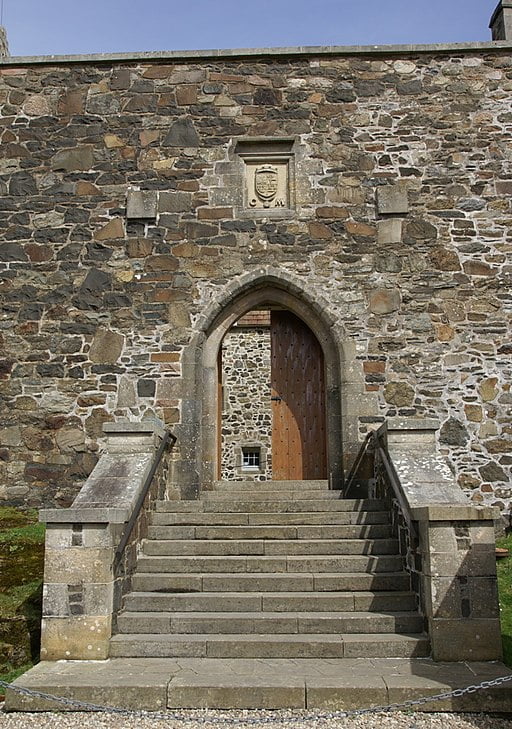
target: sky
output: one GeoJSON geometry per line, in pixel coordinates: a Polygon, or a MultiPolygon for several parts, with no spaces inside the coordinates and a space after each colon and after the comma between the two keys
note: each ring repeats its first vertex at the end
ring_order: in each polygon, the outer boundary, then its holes
{"type": "Polygon", "coordinates": [[[488,24],[498,0],[0,0],[3,4],[2,21],[7,31],[12,56],[210,49],[327,45],[358,45],[487,41],[491,39],[488,24]]]}

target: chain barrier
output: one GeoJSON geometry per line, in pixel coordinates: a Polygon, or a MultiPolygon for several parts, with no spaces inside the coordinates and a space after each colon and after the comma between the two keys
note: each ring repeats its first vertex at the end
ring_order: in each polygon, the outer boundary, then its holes
{"type": "MultiPolygon", "coordinates": [[[[288,724],[303,724],[312,721],[327,721],[362,716],[375,713],[393,712],[404,709],[409,710],[427,703],[442,701],[447,699],[460,697],[499,686],[512,680],[512,674],[465,687],[431,696],[407,700],[403,702],[354,710],[313,713],[280,719],[277,713],[271,716],[251,716],[247,714],[242,717],[220,716],[211,716],[206,713],[202,716],[191,716],[178,711],[156,712],[140,710],[134,710],[98,705],[92,703],[58,696],[17,686],[0,680],[0,687],[11,690],[19,694],[55,702],[78,711],[92,711],[141,718],[150,718],[154,720],[173,720],[187,722],[232,725],[250,724],[249,725],[284,723],[288,724]]],[[[211,709],[204,709],[203,712],[211,712],[211,709]]]]}

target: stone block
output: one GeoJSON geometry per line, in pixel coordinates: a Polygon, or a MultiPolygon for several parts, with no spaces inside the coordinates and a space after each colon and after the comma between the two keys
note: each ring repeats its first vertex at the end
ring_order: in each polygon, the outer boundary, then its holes
{"type": "Polygon", "coordinates": [[[369,308],[373,314],[384,315],[399,310],[401,302],[400,292],[396,289],[376,289],[370,293],[369,308]]]}
{"type": "Polygon", "coordinates": [[[378,245],[383,246],[398,243],[400,243],[402,239],[402,221],[399,219],[391,219],[387,220],[378,221],[378,245]]]}
{"type": "Polygon", "coordinates": [[[50,617],[42,619],[41,659],[46,661],[67,660],[106,660],[109,655],[109,641],[111,634],[111,616],[85,616],[83,617],[50,617]]]}
{"type": "Polygon", "coordinates": [[[477,576],[464,576],[460,576],[423,578],[425,601],[425,610],[427,617],[450,619],[462,619],[499,618],[499,609],[497,583],[495,577],[477,576]]]}
{"type": "Polygon", "coordinates": [[[56,524],[48,524],[45,533],[45,548],[66,548],[71,546],[72,542],[72,533],[73,535],[72,525],[56,524]]]}
{"type": "Polygon", "coordinates": [[[494,549],[482,549],[474,548],[470,550],[460,549],[456,549],[452,552],[432,552],[425,561],[424,568],[425,575],[436,577],[441,576],[466,576],[487,576],[495,574],[495,556],[494,549]]]}
{"type": "MultiPolygon", "coordinates": [[[[138,659],[137,664],[140,670],[134,671],[132,659],[114,662],[110,661],[99,662],[71,661],[41,662],[17,680],[17,685],[30,689],[77,700],[92,702],[102,705],[150,711],[160,711],[166,708],[167,685],[171,676],[179,670],[174,661],[154,659],[138,659]]],[[[77,710],[75,708],[33,696],[23,695],[10,690],[8,700],[9,711],[54,711],[77,710]]]]}
{"type": "Polygon", "coordinates": [[[113,612],[113,608],[114,586],[113,582],[104,583],[84,584],[83,588],[84,600],[83,598],[84,612],[84,616],[110,616],[113,612]]]}
{"type": "Polygon", "coordinates": [[[10,426],[0,429],[0,445],[7,446],[17,446],[21,445],[21,430],[19,426],[15,425],[16,426],[10,426]]]}
{"type": "Polygon", "coordinates": [[[502,660],[502,645],[499,619],[457,620],[448,620],[434,619],[429,621],[430,625],[430,634],[432,645],[432,656],[435,661],[487,661],[502,660]]]}
{"type": "Polygon", "coordinates": [[[377,209],[380,214],[405,214],[409,212],[409,207],[407,191],[399,186],[390,185],[377,188],[377,209]]]}
{"type": "Polygon", "coordinates": [[[157,212],[157,193],[154,191],[144,191],[129,189],[127,193],[127,210],[126,214],[128,219],[152,219],[156,218],[157,212]]]}
{"type": "Polygon", "coordinates": [[[300,677],[271,675],[266,678],[262,676],[237,675],[230,672],[220,678],[192,673],[184,672],[171,680],[168,690],[168,708],[250,709],[305,709],[304,681],[300,677]]]}
{"type": "Polygon", "coordinates": [[[172,124],[167,135],[162,143],[162,147],[196,147],[200,145],[200,140],[193,123],[190,118],[184,118],[178,120],[172,124]]]}
{"type": "Polygon", "coordinates": [[[348,675],[340,668],[340,677],[323,676],[306,678],[306,704],[309,709],[320,709],[330,711],[349,711],[363,706],[368,707],[378,705],[387,705],[388,701],[386,684],[383,677],[375,675],[371,676],[367,675],[358,676],[352,674],[348,675]]]}
{"type": "Polygon", "coordinates": [[[89,583],[104,583],[111,580],[112,549],[73,547],[63,549],[47,548],[45,552],[45,582],[76,584],[80,582],[89,583]]]}
{"type": "Polygon", "coordinates": [[[51,160],[51,168],[55,171],[62,171],[66,172],[90,170],[94,164],[94,154],[92,145],[86,145],[58,151],[51,160]]]}
{"type": "Polygon", "coordinates": [[[63,583],[53,583],[45,582],[43,589],[43,598],[42,613],[43,617],[69,617],[68,585],[63,583]]]}

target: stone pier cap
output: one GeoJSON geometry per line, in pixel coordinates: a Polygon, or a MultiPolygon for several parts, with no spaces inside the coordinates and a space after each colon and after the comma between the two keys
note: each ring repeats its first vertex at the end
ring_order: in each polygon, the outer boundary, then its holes
{"type": "Polygon", "coordinates": [[[47,523],[71,523],[120,524],[127,522],[130,518],[144,483],[151,470],[156,450],[166,431],[160,420],[154,419],[136,423],[124,421],[104,424],[103,430],[107,438],[106,449],[70,507],[63,509],[42,509],[39,515],[40,521],[47,523]]]}

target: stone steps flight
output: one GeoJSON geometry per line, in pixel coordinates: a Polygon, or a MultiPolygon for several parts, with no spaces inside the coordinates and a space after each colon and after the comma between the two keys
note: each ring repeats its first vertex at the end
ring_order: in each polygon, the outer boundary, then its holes
{"type": "Polygon", "coordinates": [[[402,559],[385,504],[378,500],[344,500],[323,481],[286,482],[218,482],[197,501],[158,501],[132,580],[132,591],[126,595],[111,644],[111,658],[162,657],[168,658],[271,659],[408,658],[429,656],[430,647],[402,559]]]}

